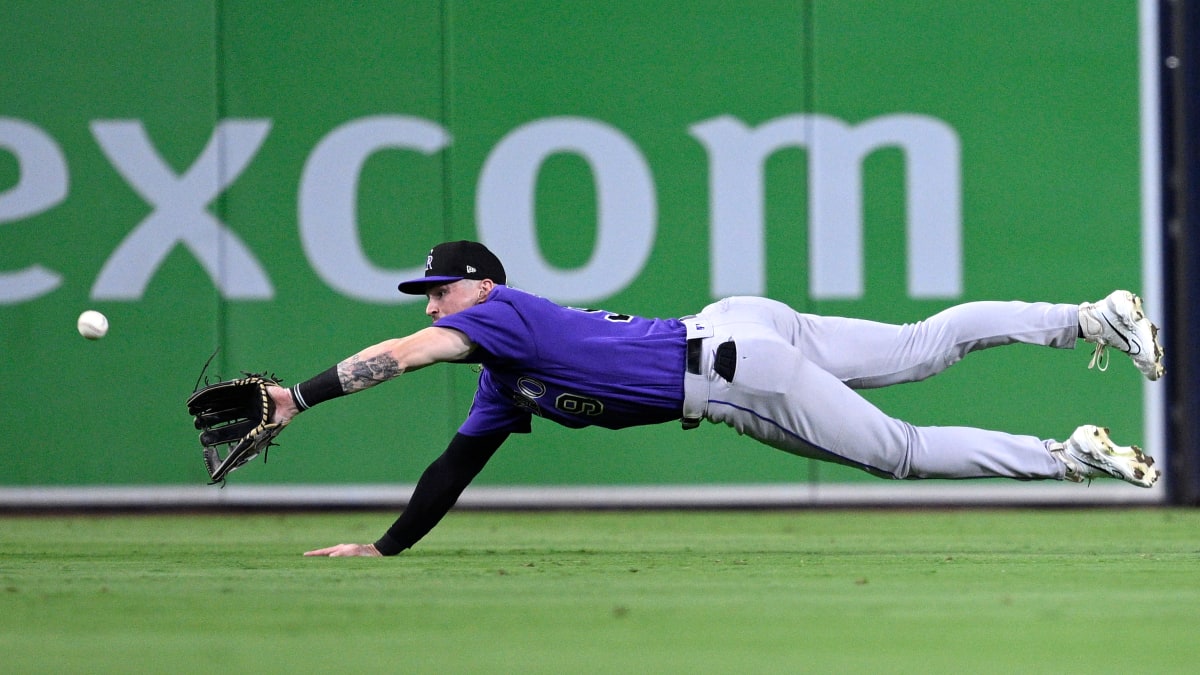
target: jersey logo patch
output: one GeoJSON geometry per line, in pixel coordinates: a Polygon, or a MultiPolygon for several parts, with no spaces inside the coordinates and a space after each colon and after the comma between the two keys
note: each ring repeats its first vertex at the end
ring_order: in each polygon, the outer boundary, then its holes
{"type": "Polygon", "coordinates": [[[545,384],[533,378],[523,376],[517,380],[517,389],[512,395],[512,400],[515,406],[540,417],[542,416],[542,412],[536,400],[545,395],[547,390],[545,384]]]}

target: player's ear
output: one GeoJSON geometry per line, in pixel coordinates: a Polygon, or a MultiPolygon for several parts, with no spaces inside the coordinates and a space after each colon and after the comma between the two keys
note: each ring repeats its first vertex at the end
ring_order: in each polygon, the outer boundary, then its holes
{"type": "Polygon", "coordinates": [[[495,286],[495,283],[490,279],[482,279],[478,287],[478,302],[482,302],[492,290],[495,286]]]}

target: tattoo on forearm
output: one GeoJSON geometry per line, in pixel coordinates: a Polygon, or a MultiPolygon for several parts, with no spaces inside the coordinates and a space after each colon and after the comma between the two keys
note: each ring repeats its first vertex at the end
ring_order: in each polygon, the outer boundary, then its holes
{"type": "Polygon", "coordinates": [[[403,372],[397,361],[390,354],[381,354],[367,359],[361,359],[357,356],[351,357],[342,363],[338,365],[337,371],[343,390],[347,394],[371,387],[379,383],[399,376],[403,372]]]}

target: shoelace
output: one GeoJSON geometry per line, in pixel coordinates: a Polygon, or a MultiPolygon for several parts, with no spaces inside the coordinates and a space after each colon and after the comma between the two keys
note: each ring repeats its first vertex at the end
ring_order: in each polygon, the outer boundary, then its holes
{"type": "Polygon", "coordinates": [[[1064,464],[1066,468],[1064,479],[1070,482],[1081,483],[1086,482],[1089,487],[1092,485],[1093,476],[1087,474],[1078,461],[1071,456],[1065,445],[1060,443],[1051,448],[1051,454],[1064,464]]]}
{"type": "Polygon", "coordinates": [[[1088,366],[1089,369],[1096,368],[1102,372],[1106,371],[1110,362],[1110,358],[1106,350],[1107,344],[1102,342],[1096,344],[1094,351],[1088,366]]]}

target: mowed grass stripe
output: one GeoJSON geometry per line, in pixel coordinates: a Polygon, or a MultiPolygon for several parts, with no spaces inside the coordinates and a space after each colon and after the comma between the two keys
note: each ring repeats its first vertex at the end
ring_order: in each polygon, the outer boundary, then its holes
{"type": "Polygon", "coordinates": [[[311,559],[302,551],[344,541],[372,541],[393,519],[393,513],[8,517],[0,524],[0,672],[208,672],[220,670],[474,673],[653,672],[1196,672],[1200,647],[1200,512],[1169,509],[848,511],[504,513],[454,512],[415,549],[392,559],[311,559]]]}

